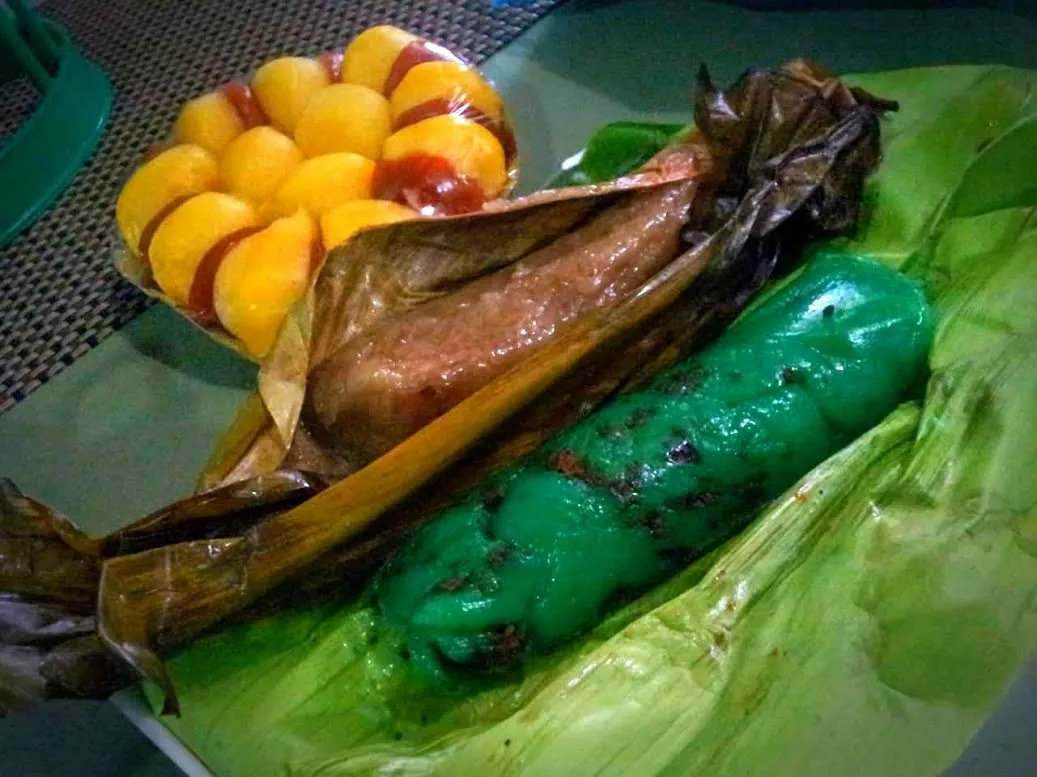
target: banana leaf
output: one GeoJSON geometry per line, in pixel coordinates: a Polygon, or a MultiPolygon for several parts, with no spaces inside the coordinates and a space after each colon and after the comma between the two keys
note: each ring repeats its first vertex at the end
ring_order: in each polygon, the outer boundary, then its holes
{"type": "Polygon", "coordinates": [[[65,517],[21,493],[10,481],[0,479],[0,716],[51,698],[103,698],[137,680],[137,674],[102,643],[97,632],[97,597],[104,560],[169,544],[214,537],[236,526],[239,530],[303,502],[326,485],[318,478],[282,470],[176,502],[104,537],[87,536],[65,517]]]}
{"type": "MultiPolygon", "coordinates": [[[[889,120],[885,166],[869,187],[870,218],[853,238],[830,242],[817,250],[876,256],[925,281],[940,319],[925,402],[896,410],[885,422],[809,474],[732,542],[609,619],[583,641],[530,666],[523,677],[451,697],[430,697],[378,669],[377,645],[368,644],[370,614],[359,603],[331,603],[300,609],[200,640],[167,663],[186,715],[166,724],[219,775],[460,774],[746,774],[936,775],[951,763],[991,711],[1022,662],[1037,648],[1037,484],[1030,471],[1037,456],[1037,196],[1037,110],[1031,100],[1037,74],[1004,68],[970,67],[904,71],[860,77],[853,82],[899,101],[903,110],[889,120]]],[[[163,704],[160,688],[147,686],[156,710],[163,704]]]]}
{"type": "Polygon", "coordinates": [[[677,124],[661,124],[623,121],[611,123],[594,134],[582,151],[564,162],[561,171],[547,184],[550,189],[599,183],[621,177],[644,164],[676,138],[687,127],[677,124]]]}
{"type": "Polygon", "coordinates": [[[293,307],[260,371],[258,394],[248,398],[198,480],[201,489],[255,476],[282,466],[290,450],[297,456],[290,466],[322,471],[342,478],[369,461],[340,461],[327,454],[299,422],[312,373],[337,350],[397,314],[418,307],[484,275],[513,264],[586,224],[592,217],[622,203],[624,194],[657,190],[678,181],[702,177],[717,164],[718,147],[708,148],[700,134],[686,138],[686,152],[669,160],[662,157],[622,178],[539,193],[491,205],[481,214],[452,218],[422,219],[364,231],[328,255],[307,294],[293,307]]]}
{"type": "MultiPolygon", "coordinates": [[[[260,371],[259,390],[265,415],[252,397],[227,433],[199,481],[203,489],[285,466],[344,478],[403,440],[404,434],[385,441],[366,428],[377,425],[369,414],[344,425],[355,446],[327,438],[342,436],[304,421],[306,407],[314,419],[315,391],[341,403],[351,384],[335,367],[337,354],[361,360],[381,327],[389,327],[407,311],[415,311],[508,266],[537,267],[555,247],[561,257],[573,256],[577,238],[580,251],[617,250],[659,218],[659,212],[642,224],[631,219],[628,206],[671,190],[674,182],[695,181],[689,225],[699,238],[716,231],[734,204],[759,184],[768,159],[822,137],[834,122],[863,104],[879,110],[892,107],[866,94],[854,94],[811,63],[793,60],[778,70],[750,72],[728,90],[717,90],[702,69],[693,106],[695,128],[686,131],[617,124],[588,153],[581,185],[541,191],[517,200],[494,203],[485,212],[461,218],[412,221],[364,231],[328,256],[307,296],[294,308],[260,371]]],[[[472,368],[450,364],[438,369],[465,373],[472,368]]],[[[810,186],[819,171],[805,171],[804,185],[810,186]]],[[[575,324],[583,314],[559,324],[558,331],[575,324]]],[[[398,365],[394,363],[384,369],[412,372],[398,365]]],[[[415,404],[432,405],[433,399],[415,399],[415,404]]],[[[434,395],[445,387],[425,386],[434,395]]],[[[841,216],[847,224],[857,210],[841,216]]],[[[490,370],[479,388],[495,376],[490,370]]],[[[413,336],[405,326],[401,340],[413,336]]]]}
{"type": "MultiPolygon", "coordinates": [[[[702,71],[695,109],[697,128],[618,183],[537,195],[477,217],[410,223],[364,233],[326,261],[310,299],[320,301],[311,319],[304,302],[275,352],[296,360],[304,384],[307,365],[394,309],[417,304],[570,229],[593,210],[669,181],[696,174],[694,230],[677,255],[632,294],[580,318],[527,360],[369,465],[329,489],[321,478],[290,471],[261,473],[171,505],[106,538],[81,537],[65,520],[35,502],[31,509],[47,518],[32,542],[21,542],[17,522],[10,533],[13,582],[0,578],[0,590],[18,597],[18,605],[64,607],[69,617],[83,615],[73,636],[92,639],[79,665],[72,655],[67,664],[87,675],[116,657],[121,665],[163,684],[170,712],[177,710],[175,689],[164,672],[161,656],[218,626],[352,589],[401,536],[490,472],[516,458],[626,384],[638,380],[701,343],[737,315],[765,282],[800,254],[799,245],[810,236],[843,232],[856,224],[864,181],[878,159],[878,114],[889,106],[862,92],[855,93],[810,63],[796,60],[777,71],[751,71],[729,91],[717,90],[702,71]],[[92,571],[86,586],[96,589],[97,611],[88,613],[61,588],[78,563],[92,571]],[[51,578],[33,579],[46,554],[69,556],[51,578]]],[[[252,397],[216,457],[253,461],[260,440],[249,431],[269,421],[270,402],[252,397]]],[[[62,651],[67,640],[56,638],[40,648],[35,665],[13,652],[0,659],[19,679],[62,651]]],[[[83,682],[61,687],[60,677],[34,686],[29,698],[91,694],[83,682]]],[[[28,501],[19,495],[10,500],[13,515],[25,514],[28,501]]],[[[264,452],[279,434],[278,428],[261,440],[264,452]]]]}

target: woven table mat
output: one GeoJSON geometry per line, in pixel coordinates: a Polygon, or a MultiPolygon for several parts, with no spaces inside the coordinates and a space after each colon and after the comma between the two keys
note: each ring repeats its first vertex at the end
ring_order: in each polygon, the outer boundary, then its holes
{"type": "MultiPolygon", "coordinates": [[[[425,1],[417,0],[291,0],[52,0],[41,5],[38,11],[64,25],[81,51],[102,68],[117,91],[112,113],[97,151],[58,202],[29,229],[0,252],[0,413],[9,408],[144,310],[151,301],[119,277],[110,262],[114,204],[120,186],[149,144],[164,137],[182,101],[251,71],[274,55],[315,53],[340,48],[357,33],[374,24],[390,23],[427,37],[478,63],[509,42],[562,0],[541,0],[512,7],[492,8],[490,0],[425,1]]],[[[29,116],[36,103],[36,93],[22,80],[0,85],[0,142],[29,116]]]]}

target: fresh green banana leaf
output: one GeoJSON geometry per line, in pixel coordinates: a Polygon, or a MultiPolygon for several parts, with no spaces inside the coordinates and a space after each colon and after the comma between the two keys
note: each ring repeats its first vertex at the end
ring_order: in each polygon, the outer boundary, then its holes
{"type": "Polygon", "coordinates": [[[372,672],[383,658],[370,639],[370,614],[350,602],[286,614],[203,639],[169,662],[185,715],[166,724],[219,775],[485,774],[506,775],[601,774],[935,776],[953,761],[996,704],[1022,662],[1037,648],[1037,438],[1037,147],[1036,72],[976,67],[900,71],[853,79],[867,90],[900,100],[901,111],[889,120],[884,168],[870,186],[871,219],[855,238],[819,248],[878,257],[925,281],[939,318],[925,403],[901,407],[877,428],[814,470],[734,541],[611,618],[584,640],[531,666],[521,682],[474,688],[462,698],[415,693],[398,674],[372,672]]]}
{"type": "Polygon", "coordinates": [[[678,124],[665,124],[622,121],[608,124],[593,135],[584,149],[563,163],[561,171],[549,182],[547,188],[557,188],[606,182],[635,170],[670,143],[687,126],[678,124]]]}
{"type": "Polygon", "coordinates": [[[1015,206],[1033,205],[1037,183],[1032,151],[1037,113],[1037,72],[1004,67],[958,67],[869,74],[853,81],[868,90],[888,87],[901,106],[895,120],[890,122],[882,170],[873,183],[869,199],[872,216],[853,249],[898,265],[920,248],[945,223],[955,216],[973,216],[1015,206]]]}

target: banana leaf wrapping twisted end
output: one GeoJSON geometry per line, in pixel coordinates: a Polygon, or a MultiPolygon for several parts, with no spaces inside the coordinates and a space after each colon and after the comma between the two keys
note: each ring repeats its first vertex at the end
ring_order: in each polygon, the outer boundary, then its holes
{"type": "MultiPolygon", "coordinates": [[[[55,695],[103,696],[135,677],[150,677],[164,688],[167,712],[178,712],[177,698],[159,657],[227,619],[248,618],[361,580],[395,542],[473,485],[589,412],[607,397],[641,381],[702,344],[738,315],[767,280],[788,266],[807,239],[854,228],[860,212],[864,180],[879,162],[879,114],[893,106],[847,87],[811,63],[795,60],[776,71],[749,71],[729,91],[716,90],[703,69],[695,102],[695,128],[676,142],[695,147],[698,184],[680,252],[634,292],[613,305],[582,315],[524,360],[372,462],[364,462],[336,485],[291,470],[261,474],[175,504],[108,537],[93,540],[9,488],[4,494],[7,515],[41,515],[30,543],[23,542],[24,518],[0,525],[0,542],[12,552],[0,556],[0,588],[14,613],[35,607],[39,618],[70,624],[52,641],[33,641],[27,654],[17,613],[0,622],[0,656],[0,711],[55,695]],[[53,580],[36,577],[32,560],[50,552],[62,559],[53,580]],[[60,673],[47,669],[69,648],[60,673]]],[[[284,454],[282,430],[294,431],[310,361],[341,339],[378,324],[385,312],[414,306],[524,256],[624,198],[626,192],[671,184],[689,173],[668,168],[666,150],[638,172],[610,184],[540,193],[474,216],[431,222],[403,223],[362,233],[328,259],[310,296],[283,331],[277,349],[285,369],[274,381],[266,367],[265,406],[253,400],[222,444],[219,478],[265,471],[284,454]]]]}
{"type": "Polygon", "coordinates": [[[68,522],[39,503],[22,495],[8,480],[0,481],[0,664],[0,714],[28,706],[44,698],[65,696],[104,697],[133,679],[133,673],[100,643],[96,633],[95,605],[100,574],[99,543],[86,538],[68,522]]]}
{"type": "Polygon", "coordinates": [[[283,512],[318,492],[325,485],[319,478],[286,471],[256,477],[248,484],[235,484],[172,504],[110,535],[98,538],[87,536],[57,512],[21,493],[12,482],[0,479],[0,716],[35,704],[48,698],[104,698],[138,680],[138,673],[100,640],[97,629],[98,594],[104,560],[183,542],[213,539],[229,531],[240,530],[279,511],[283,512]]]}

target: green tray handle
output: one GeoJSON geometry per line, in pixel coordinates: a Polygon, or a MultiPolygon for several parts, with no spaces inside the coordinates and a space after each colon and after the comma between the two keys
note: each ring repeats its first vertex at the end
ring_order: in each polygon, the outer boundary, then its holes
{"type": "Polygon", "coordinates": [[[33,114],[0,147],[0,181],[18,181],[18,186],[0,186],[0,248],[32,223],[65,189],[95,149],[110,111],[112,96],[111,86],[101,70],[77,51],[60,25],[40,19],[17,0],[7,0],[15,12],[14,16],[0,9],[0,82],[12,71],[26,73],[41,91],[42,97],[33,114]],[[45,64],[46,60],[53,60],[53,75],[45,64]]]}

